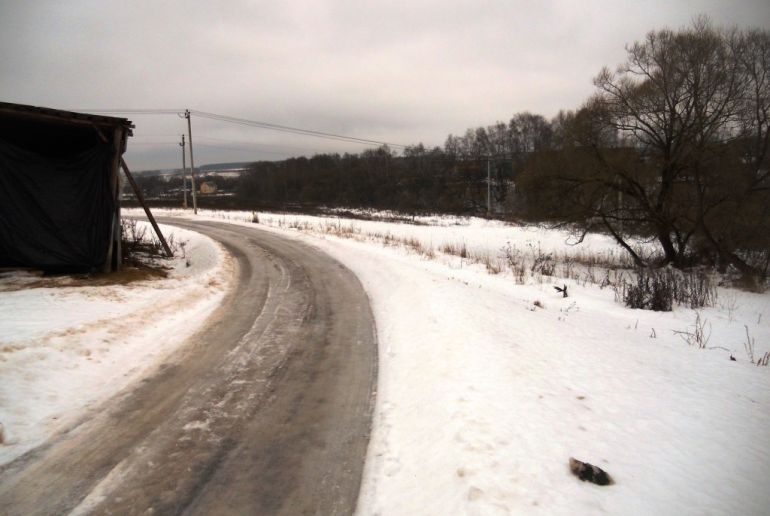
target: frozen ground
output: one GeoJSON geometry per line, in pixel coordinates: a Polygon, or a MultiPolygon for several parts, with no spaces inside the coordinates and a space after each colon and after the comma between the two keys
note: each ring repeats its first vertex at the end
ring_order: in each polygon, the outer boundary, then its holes
{"type": "Polygon", "coordinates": [[[88,282],[69,277],[43,277],[22,273],[3,274],[0,278],[0,420],[3,436],[0,446],[0,464],[8,462],[83,416],[84,412],[114,394],[157,364],[198,327],[218,304],[226,289],[230,274],[229,259],[217,243],[199,234],[175,228],[163,227],[165,235],[185,244],[183,254],[166,265],[170,268],[167,278],[137,277],[123,273],[101,279],[102,286],[90,286],[88,282]]]}
{"type": "MultiPolygon", "coordinates": [[[[699,312],[712,331],[707,350],[689,346],[674,331],[691,330],[697,313],[680,307],[669,313],[629,310],[616,303],[611,288],[601,288],[601,263],[617,267],[624,259],[608,238],[594,235],[576,248],[565,245],[568,233],[518,227],[475,219],[421,219],[422,226],[343,219],[259,213],[259,227],[310,243],[340,260],[358,275],[371,298],[380,344],[380,369],[376,416],[359,506],[359,514],[766,514],[770,503],[770,368],[750,365],[744,347],[746,326],[756,343],[755,356],[770,351],[770,295],[720,289],[717,306],[699,312]],[[581,482],[568,472],[569,456],[599,465],[617,482],[607,488],[581,482]],[[560,262],[552,277],[529,269],[536,257],[552,253],[560,262]],[[527,265],[524,275],[507,265],[506,246],[527,265]],[[567,283],[571,297],[563,299],[551,285],[567,283]]],[[[197,217],[253,225],[251,213],[203,212],[197,217]]],[[[64,363],[79,363],[85,360],[69,353],[64,363]]],[[[188,215],[158,209],[156,214],[188,215]]]]}
{"type": "MultiPolygon", "coordinates": [[[[466,243],[468,254],[485,254],[497,260],[506,244],[576,258],[599,255],[611,263],[618,252],[608,238],[594,235],[578,248],[564,245],[569,234],[471,219],[440,219],[430,226],[260,213],[258,226],[309,242],[347,264],[361,279],[372,300],[380,341],[380,374],[376,418],[359,509],[359,514],[766,514],[770,503],[770,369],[749,364],[744,346],[746,326],[756,343],[755,356],[770,351],[770,296],[720,288],[717,306],[699,311],[712,333],[706,350],[687,345],[674,331],[691,331],[696,311],[679,307],[669,314],[627,309],[615,302],[612,290],[586,280],[527,275],[522,281],[504,267],[490,267],[482,261],[441,252],[444,244],[466,243]],[[607,488],[581,482],[568,472],[569,456],[599,465],[617,482],[607,488]],[[571,297],[563,299],[551,285],[568,283],[571,297]]],[[[201,212],[200,216],[252,225],[252,213],[201,212]]]]}

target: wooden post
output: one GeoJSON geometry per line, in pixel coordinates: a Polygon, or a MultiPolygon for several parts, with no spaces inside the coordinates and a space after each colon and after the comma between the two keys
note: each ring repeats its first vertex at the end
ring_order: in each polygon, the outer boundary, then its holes
{"type": "Polygon", "coordinates": [[[112,217],[110,223],[110,234],[108,242],[108,246],[106,256],[104,262],[102,266],[102,272],[108,273],[112,271],[112,265],[114,245],[115,223],[115,214],[113,211],[112,217]]]}
{"type": "Polygon", "coordinates": [[[146,203],[142,193],[131,174],[123,158],[121,156],[120,162],[126,176],[139,202],[143,208],[147,217],[154,229],[166,253],[167,257],[173,257],[173,254],[167,243],[156,222],[155,219],[146,203]]]}
{"type": "MultiPolygon", "coordinates": [[[[119,271],[122,263],[122,255],[121,242],[122,236],[121,215],[120,192],[121,188],[120,173],[120,163],[116,160],[114,182],[115,214],[114,247],[112,260],[113,262],[113,271],[119,271]]],[[[115,140],[116,138],[115,148],[120,158],[125,150],[125,144],[128,136],[127,131],[123,126],[115,130],[115,140]]]]}
{"type": "MultiPolygon", "coordinates": [[[[110,181],[111,193],[116,206],[111,219],[109,243],[104,263],[102,267],[103,272],[117,271],[119,268],[120,257],[115,255],[119,250],[119,244],[116,246],[116,241],[120,242],[120,224],[119,219],[120,215],[119,196],[119,172],[122,149],[123,129],[120,127],[115,127],[112,136],[113,157],[112,164],[110,171],[110,181]],[[115,261],[117,257],[117,264],[115,261]]],[[[97,128],[101,140],[105,143],[109,142],[102,132],[97,128]]]]}
{"type": "Polygon", "coordinates": [[[120,271],[122,263],[122,230],[120,209],[118,207],[117,213],[115,219],[115,228],[114,230],[116,238],[115,239],[115,247],[113,255],[113,270],[116,272],[120,271]]]}

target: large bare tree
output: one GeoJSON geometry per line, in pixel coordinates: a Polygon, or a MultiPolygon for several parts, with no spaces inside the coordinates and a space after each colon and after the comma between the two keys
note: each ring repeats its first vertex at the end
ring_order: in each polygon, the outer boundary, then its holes
{"type": "Polygon", "coordinates": [[[614,71],[604,68],[594,80],[598,92],[568,122],[562,138],[572,155],[572,164],[551,172],[551,179],[558,183],[566,200],[580,207],[583,221],[600,222],[641,264],[645,261],[626,244],[625,234],[631,231],[651,235],[659,242],[665,263],[683,266],[705,257],[748,273],[757,271],[756,263],[748,259],[752,251],[768,254],[769,246],[752,234],[751,225],[761,230],[767,226],[768,144],[770,32],[759,30],[742,31],[717,29],[706,19],[698,19],[689,27],[675,31],[667,29],[650,32],[644,40],[627,47],[627,61],[614,71]]]}

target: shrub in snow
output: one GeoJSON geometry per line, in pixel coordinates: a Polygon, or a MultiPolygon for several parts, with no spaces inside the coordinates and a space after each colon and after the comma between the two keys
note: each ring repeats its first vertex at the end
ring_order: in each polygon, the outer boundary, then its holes
{"type": "MultiPolygon", "coordinates": [[[[144,224],[138,224],[136,220],[128,219],[121,219],[121,245],[124,264],[135,264],[148,261],[167,259],[165,251],[158,237],[152,232],[148,231],[148,227],[144,224]]],[[[172,233],[166,240],[169,247],[173,255],[177,255],[181,251],[184,257],[186,253],[186,242],[176,242],[172,233]]]]}
{"type": "Polygon", "coordinates": [[[673,290],[671,284],[666,281],[661,275],[653,274],[648,275],[641,268],[637,274],[635,283],[626,282],[625,279],[620,285],[622,299],[625,305],[630,308],[644,309],[656,311],[671,311],[673,303],[673,290]]]}
{"type": "Polygon", "coordinates": [[[755,360],[754,350],[755,346],[755,339],[750,336],[748,326],[744,325],[746,333],[746,341],[744,344],[744,348],[747,354],[749,360],[753,365],[754,363],[758,366],[767,366],[770,362],[770,352],[767,352],[762,356],[758,359],[755,360]]]}
{"type": "Polygon", "coordinates": [[[546,276],[553,276],[555,272],[555,261],[552,253],[543,253],[538,246],[537,254],[536,252],[531,269],[532,273],[539,274],[546,276]]]}
{"type": "Polygon", "coordinates": [[[700,349],[705,349],[709,341],[711,334],[711,324],[705,319],[701,319],[700,313],[696,312],[696,319],[692,327],[685,331],[673,331],[673,333],[679,335],[688,345],[697,347],[700,349]]]}
{"type": "Polygon", "coordinates": [[[684,272],[669,268],[660,270],[655,270],[640,268],[633,273],[634,279],[623,278],[615,284],[616,299],[621,300],[627,307],[657,311],[671,311],[675,302],[695,309],[707,306],[713,306],[716,299],[716,288],[712,285],[708,275],[702,272],[684,272]]]}

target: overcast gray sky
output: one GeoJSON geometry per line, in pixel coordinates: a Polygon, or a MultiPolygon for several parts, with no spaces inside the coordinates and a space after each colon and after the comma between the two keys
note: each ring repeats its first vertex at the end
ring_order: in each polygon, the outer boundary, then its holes
{"type": "MultiPolygon", "coordinates": [[[[287,125],[404,144],[442,145],[448,133],[461,134],[466,128],[509,120],[513,113],[526,110],[552,117],[562,108],[576,108],[593,90],[591,80],[605,64],[613,67],[624,60],[624,44],[643,38],[648,30],[687,25],[696,14],[708,14],[717,25],[770,26],[770,3],[766,0],[720,1],[713,0],[477,1],[442,0],[214,1],[0,0],[0,100],[65,109],[106,108],[188,108],[287,125]]],[[[363,147],[193,118],[196,165],[220,161],[274,159],[329,150],[359,152],[363,147]]],[[[179,167],[181,159],[178,143],[185,121],[172,114],[163,116],[129,116],[137,126],[126,157],[134,169],[179,167]]]]}

